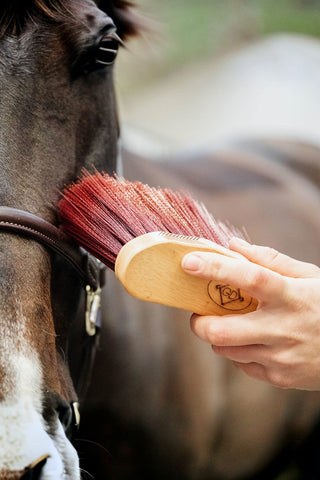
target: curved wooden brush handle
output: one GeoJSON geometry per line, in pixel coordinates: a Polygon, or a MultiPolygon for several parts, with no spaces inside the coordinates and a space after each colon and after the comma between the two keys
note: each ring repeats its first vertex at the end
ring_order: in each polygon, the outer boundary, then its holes
{"type": "Polygon", "coordinates": [[[214,280],[210,281],[189,275],[181,268],[181,261],[184,255],[193,251],[205,251],[217,253],[239,259],[239,254],[228,250],[208,240],[174,235],[161,232],[152,232],[135,238],[123,246],[116,259],[115,268],[116,275],[128,292],[139,299],[187,310],[202,315],[214,315],[243,314],[256,310],[259,302],[243,290],[214,280]]]}

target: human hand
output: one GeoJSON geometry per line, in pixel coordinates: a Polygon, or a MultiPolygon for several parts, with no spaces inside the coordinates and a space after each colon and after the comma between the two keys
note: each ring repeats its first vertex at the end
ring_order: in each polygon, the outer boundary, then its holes
{"type": "Polygon", "coordinates": [[[185,256],[182,262],[182,267],[189,274],[226,283],[245,290],[259,301],[257,311],[242,315],[229,315],[221,317],[191,315],[191,327],[194,333],[203,340],[211,344],[214,352],[232,360],[237,367],[252,377],[267,381],[278,387],[312,390],[320,390],[320,269],[314,265],[298,261],[267,247],[255,246],[234,237],[230,242],[229,248],[241,254],[243,258],[236,259],[217,254],[205,252],[196,252],[185,256]]]}

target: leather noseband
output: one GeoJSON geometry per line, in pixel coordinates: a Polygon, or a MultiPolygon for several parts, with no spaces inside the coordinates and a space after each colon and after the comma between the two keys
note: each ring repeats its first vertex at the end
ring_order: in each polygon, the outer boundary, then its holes
{"type": "Polygon", "coordinates": [[[104,281],[103,273],[105,269],[96,259],[80,248],[60,230],[56,227],[43,219],[37,216],[22,210],[4,206],[0,206],[0,229],[21,235],[37,241],[65,258],[71,265],[79,275],[85,284],[90,286],[94,290],[103,285],[104,281]]]}

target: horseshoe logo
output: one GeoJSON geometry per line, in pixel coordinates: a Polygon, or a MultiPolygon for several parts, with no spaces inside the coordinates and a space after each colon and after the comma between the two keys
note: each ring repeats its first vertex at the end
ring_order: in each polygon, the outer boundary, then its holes
{"type": "Polygon", "coordinates": [[[242,295],[241,289],[237,288],[227,285],[216,284],[211,281],[208,285],[207,290],[208,290],[208,294],[212,301],[220,307],[226,310],[235,311],[240,311],[246,309],[250,305],[252,301],[252,297],[242,295]]]}

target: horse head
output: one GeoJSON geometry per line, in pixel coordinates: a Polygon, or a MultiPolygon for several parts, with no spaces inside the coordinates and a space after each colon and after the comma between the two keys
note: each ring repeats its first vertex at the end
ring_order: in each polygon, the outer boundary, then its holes
{"type": "MultiPolygon", "coordinates": [[[[131,15],[131,4],[125,0],[29,0],[24,2],[3,0],[0,9],[0,205],[25,210],[53,224],[57,222],[56,205],[59,193],[64,184],[76,178],[82,167],[90,168],[94,165],[107,171],[115,171],[119,130],[113,86],[112,68],[121,38],[135,29],[131,15]]],[[[80,479],[78,456],[68,439],[63,424],[69,424],[70,404],[76,397],[65,360],[64,343],[79,293],[80,284],[72,275],[58,280],[52,274],[52,260],[50,252],[36,241],[1,230],[0,235],[0,327],[0,479],[20,479],[29,466],[38,464],[32,477],[45,480],[80,479]]]]}

